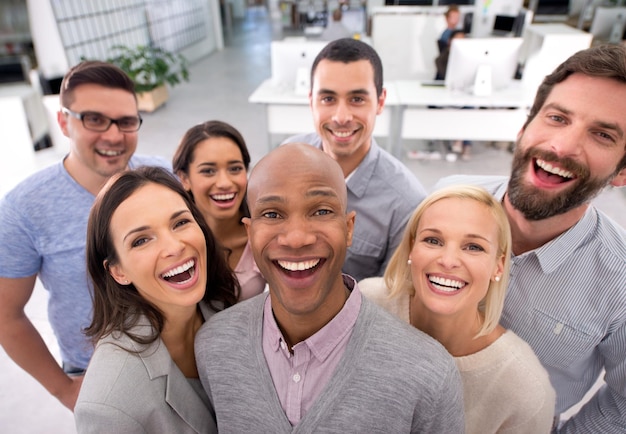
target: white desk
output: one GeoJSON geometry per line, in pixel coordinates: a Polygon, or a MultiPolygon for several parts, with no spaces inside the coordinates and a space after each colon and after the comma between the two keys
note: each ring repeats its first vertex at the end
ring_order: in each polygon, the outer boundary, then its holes
{"type": "MultiPolygon", "coordinates": [[[[289,135],[314,132],[315,127],[307,95],[296,95],[292,87],[285,85],[274,85],[271,79],[267,79],[251,94],[248,100],[250,103],[263,104],[265,108],[269,145],[269,149],[273,148],[272,135],[276,134],[289,135]]],[[[377,118],[373,136],[387,138],[386,143],[394,143],[399,139],[395,135],[400,130],[396,127],[399,117],[399,111],[398,98],[394,83],[384,83],[387,90],[387,96],[384,110],[377,118]]]]}
{"type": "MultiPolygon", "coordinates": [[[[514,141],[518,132],[523,125],[534,97],[534,92],[529,91],[517,82],[505,90],[497,91],[490,96],[480,97],[467,93],[453,92],[444,87],[422,86],[420,82],[415,80],[397,80],[395,86],[401,110],[399,127],[401,139],[508,141],[514,141]],[[442,107],[436,109],[428,106],[442,107]]],[[[402,152],[402,143],[398,141],[393,143],[391,151],[396,157],[400,157],[402,152]]]]}

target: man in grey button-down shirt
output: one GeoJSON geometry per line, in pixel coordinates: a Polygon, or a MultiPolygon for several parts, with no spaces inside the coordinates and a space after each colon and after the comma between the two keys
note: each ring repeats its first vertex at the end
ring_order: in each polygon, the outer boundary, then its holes
{"type": "Polygon", "coordinates": [[[348,208],[356,212],[356,218],[353,243],[348,252],[343,270],[358,281],[367,277],[382,276],[389,260],[399,243],[410,215],[425,196],[425,190],[418,180],[406,166],[377,145],[372,135],[377,115],[381,113],[385,103],[386,91],[383,87],[383,74],[381,60],[373,48],[367,44],[350,38],[331,41],[317,56],[312,66],[310,103],[317,133],[294,136],[285,142],[305,142],[320,148],[338,162],[343,171],[348,190],[348,208]]]}
{"type": "Polygon", "coordinates": [[[578,52],[548,76],[540,86],[528,119],[519,134],[510,178],[456,176],[437,184],[464,183],[479,184],[501,199],[511,223],[514,255],[512,262],[510,283],[501,322],[529,343],[548,372],[557,394],[557,415],[580,401],[605,370],[605,385],[572,417],[554,431],[561,433],[624,433],[626,429],[626,231],[589,203],[607,185],[618,187],[626,185],[626,47],[605,45],[578,52]]]}

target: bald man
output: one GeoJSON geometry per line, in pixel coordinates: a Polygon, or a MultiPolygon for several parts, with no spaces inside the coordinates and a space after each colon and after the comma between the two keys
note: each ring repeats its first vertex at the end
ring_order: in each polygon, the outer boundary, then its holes
{"type": "Polygon", "coordinates": [[[464,423],[461,384],[454,362],[442,346],[426,335],[392,317],[362,297],[355,280],[341,271],[354,228],[355,212],[347,213],[347,192],[342,170],[336,161],[322,151],[307,144],[295,143],[276,148],[260,161],[251,172],[247,197],[251,217],[244,220],[256,262],[269,284],[269,291],[216,315],[199,330],[196,339],[196,355],[200,379],[208,394],[220,433],[253,431],[278,433],[305,432],[337,432],[452,433],[463,432],[464,423]]]}

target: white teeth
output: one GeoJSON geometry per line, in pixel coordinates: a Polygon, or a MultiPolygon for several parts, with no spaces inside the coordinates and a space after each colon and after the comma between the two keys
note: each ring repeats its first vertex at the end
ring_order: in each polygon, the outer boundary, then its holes
{"type": "Polygon", "coordinates": [[[103,150],[97,149],[99,150],[96,150],[99,154],[109,156],[117,156],[122,154],[122,151],[107,150],[103,150]]]}
{"type": "Polygon", "coordinates": [[[538,166],[545,171],[566,178],[573,178],[574,174],[568,171],[553,166],[549,163],[543,160],[537,159],[536,161],[538,166]]]}
{"type": "Polygon", "coordinates": [[[351,131],[342,132],[340,131],[333,131],[333,133],[335,136],[343,138],[351,136],[354,133],[351,131]]]}
{"type": "Polygon", "coordinates": [[[235,193],[230,193],[226,194],[219,194],[211,195],[211,198],[215,200],[222,201],[228,201],[234,199],[235,195],[235,193]]]}
{"type": "Polygon", "coordinates": [[[303,271],[314,267],[321,261],[318,259],[312,260],[307,261],[297,262],[277,261],[280,266],[285,269],[291,271],[303,271]]]}
{"type": "Polygon", "coordinates": [[[441,291],[451,292],[455,291],[465,286],[465,282],[434,276],[429,276],[429,281],[438,287],[441,291]]]}
{"type": "Polygon", "coordinates": [[[188,270],[194,266],[195,262],[194,260],[189,260],[189,261],[163,274],[162,276],[166,278],[172,277],[176,275],[180,274],[188,270]]]}

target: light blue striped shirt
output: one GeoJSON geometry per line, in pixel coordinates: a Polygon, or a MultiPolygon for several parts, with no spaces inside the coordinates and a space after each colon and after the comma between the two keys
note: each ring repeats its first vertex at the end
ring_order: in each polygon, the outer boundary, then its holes
{"type": "MultiPolygon", "coordinates": [[[[604,367],[606,385],[572,418],[562,425],[558,432],[569,433],[626,433],[626,230],[591,205],[578,223],[555,239],[536,249],[512,258],[510,283],[501,323],[505,328],[509,328],[529,343],[548,372],[557,394],[557,415],[579,402],[596,381],[604,367]]],[[[434,189],[453,184],[471,184],[484,187],[500,200],[504,197],[508,181],[507,177],[467,176],[458,175],[441,179],[434,189]]]]}

